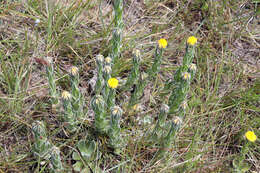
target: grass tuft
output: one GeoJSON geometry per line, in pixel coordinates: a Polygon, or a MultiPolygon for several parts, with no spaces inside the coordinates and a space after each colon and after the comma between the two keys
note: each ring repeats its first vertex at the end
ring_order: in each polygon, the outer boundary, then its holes
{"type": "MultiPolygon", "coordinates": [[[[216,1],[197,0],[191,1],[164,0],[160,1],[112,1],[90,0],[70,1],[2,0],[0,6],[0,172],[47,172],[53,169],[62,169],[68,172],[75,170],[90,172],[190,172],[260,172],[259,162],[260,154],[259,139],[260,135],[259,96],[260,85],[259,76],[259,10],[259,1],[236,0],[216,1]],[[185,61],[185,53],[186,39],[193,34],[198,40],[192,63],[196,64],[196,74],[191,74],[190,87],[186,97],[187,103],[186,115],[176,133],[170,133],[175,124],[159,125],[160,121],[176,120],[176,114],[156,116],[160,114],[162,104],[167,103],[173,89],[178,87],[171,82],[177,70],[185,61]],[[105,78],[116,77],[119,81],[119,89],[111,91],[113,98],[110,106],[113,110],[121,108],[119,112],[113,112],[113,121],[106,120],[104,130],[109,133],[100,134],[95,127],[95,123],[103,123],[96,120],[94,111],[90,101],[102,92],[102,87],[93,87],[92,82],[102,75],[104,66],[100,65],[100,71],[96,70],[96,59],[97,55],[111,56],[111,48],[117,59],[111,65],[113,70],[105,78]],[[133,109],[128,107],[128,102],[138,86],[139,75],[149,71],[154,65],[155,46],[160,38],[165,38],[168,44],[163,53],[163,59],[158,59],[160,71],[150,72],[138,100],[133,109]],[[54,149],[49,161],[43,162],[44,156],[36,157],[33,148],[42,146],[40,136],[36,139],[31,127],[36,122],[43,122],[46,126],[45,142],[54,149]],[[62,106],[61,91],[73,91],[68,114],[77,114],[73,122],[63,117],[67,108],[62,106]],[[160,128],[167,140],[154,142],[146,139],[152,133],[154,128],[160,128]],[[248,141],[245,136],[246,131],[253,131],[258,138],[255,142],[248,141]],[[53,61],[51,72],[46,65],[46,57],[51,57],[53,61]],[[77,77],[70,74],[71,67],[77,67],[77,77]],[[50,79],[55,90],[50,94],[49,85],[50,79]],[[128,82],[125,89],[121,87],[129,76],[128,82]],[[133,50],[139,50],[138,55],[133,56],[133,50]],[[46,70],[52,76],[46,77],[46,70]],[[119,21],[113,20],[116,14],[119,21]],[[115,15],[113,9],[119,10],[115,15]],[[58,105],[57,100],[61,101],[58,105]]],[[[105,110],[106,118],[111,115],[111,110],[105,110]]],[[[100,85],[104,85],[106,81],[100,80],[100,85]]]]}

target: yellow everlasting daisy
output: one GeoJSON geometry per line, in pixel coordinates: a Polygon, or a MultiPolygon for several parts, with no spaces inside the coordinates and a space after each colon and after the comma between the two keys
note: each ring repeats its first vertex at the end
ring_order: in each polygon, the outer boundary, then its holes
{"type": "Polygon", "coordinates": [[[119,83],[117,79],[115,78],[110,78],[108,81],[108,85],[109,87],[114,89],[118,87],[118,83],[119,83]]]}
{"type": "Polygon", "coordinates": [[[187,42],[188,44],[193,46],[194,45],[197,43],[197,38],[193,36],[190,36],[187,40],[187,42]]]}
{"type": "Polygon", "coordinates": [[[167,44],[167,43],[166,39],[160,39],[159,41],[158,39],[158,44],[159,48],[166,48],[167,44]]]}
{"type": "Polygon", "coordinates": [[[245,136],[247,139],[248,140],[251,142],[255,142],[257,138],[257,137],[253,131],[247,131],[245,134],[245,136]]]}

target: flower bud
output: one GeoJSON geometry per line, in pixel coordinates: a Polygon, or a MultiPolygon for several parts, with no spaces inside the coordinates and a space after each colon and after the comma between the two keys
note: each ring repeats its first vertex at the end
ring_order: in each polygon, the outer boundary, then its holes
{"type": "Polygon", "coordinates": [[[161,107],[161,111],[165,112],[166,113],[170,112],[169,111],[169,106],[165,104],[162,104],[161,107]]]}
{"type": "Polygon", "coordinates": [[[186,72],[182,73],[182,78],[185,80],[189,80],[191,77],[190,73],[186,72]]]}
{"type": "Polygon", "coordinates": [[[111,110],[112,114],[113,115],[121,116],[123,112],[121,108],[118,106],[114,106],[114,108],[113,106],[111,110]]]}
{"type": "Polygon", "coordinates": [[[67,91],[63,91],[61,95],[63,99],[68,100],[71,98],[71,94],[67,91]]]}
{"type": "Polygon", "coordinates": [[[148,76],[148,74],[144,72],[141,74],[141,80],[145,80],[148,76]]]}
{"type": "Polygon", "coordinates": [[[72,68],[71,66],[70,73],[70,74],[74,76],[78,74],[78,68],[74,66],[72,68]]]}
{"type": "Polygon", "coordinates": [[[99,53],[96,57],[96,61],[101,64],[104,62],[104,56],[100,54],[99,53]]]}
{"type": "Polygon", "coordinates": [[[95,104],[97,105],[101,105],[104,104],[104,101],[102,96],[101,95],[97,95],[95,100],[95,104]]]}
{"type": "Polygon", "coordinates": [[[187,109],[188,105],[186,101],[182,101],[184,102],[181,104],[182,109],[185,109],[183,110],[187,109]]]}
{"type": "Polygon", "coordinates": [[[105,65],[104,67],[104,71],[106,74],[110,74],[112,70],[110,65],[105,65]]]}
{"type": "Polygon", "coordinates": [[[113,61],[112,60],[110,57],[106,57],[105,60],[106,63],[109,64],[113,61]]]}
{"type": "Polygon", "coordinates": [[[182,122],[182,119],[180,117],[176,116],[177,117],[174,117],[173,121],[175,125],[179,126],[182,122]]]}
{"type": "Polygon", "coordinates": [[[193,63],[189,65],[189,69],[192,71],[196,71],[197,69],[196,64],[193,63]]]}
{"type": "Polygon", "coordinates": [[[135,49],[134,48],[133,53],[135,57],[140,57],[141,56],[140,51],[141,50],[135,49]]]}

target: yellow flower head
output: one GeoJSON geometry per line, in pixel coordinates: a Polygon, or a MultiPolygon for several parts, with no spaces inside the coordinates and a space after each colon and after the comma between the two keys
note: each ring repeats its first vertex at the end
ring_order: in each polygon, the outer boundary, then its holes
{"type": "Polygon", "coordinates": [[[257,137],[253,131],[247,131],[245,134],[245,136],[247,139],[248,140],[251,142],[255,142],[257,138],[257,137]]]}
{"type": "Polygon", "coordinates": [[[115,78],[110,78],[108,81],[108,83],[109,87],[114,89],[118,87],[118,83],[119,83],[117,79],[115,78]]]}
{"type": "Polygon", "coordinates": [[[78,68],[74,66],[70,69],[70,73],[74,76],[78,73],[78,68]]]}
{"type": "Polygon", "coordinates": [[[71,94],[67,91],[63,91],[61,95],[63,99],[67,100],[71,98],[71,94]]]}
{"type": "Polygon", "coordinates": [[[167,43],[166,39],[160,39],[159,41],[158,39],[158,44],[159,48],[166,48],[167,44],[167,43]]]}
{"type": "Polygon", "coordinates": [[[196,44],[197,40],[197,38],[193,36],[190,36],[187,40],[187,42],[188,44],[193,46],[194,45],[196,44]]]}

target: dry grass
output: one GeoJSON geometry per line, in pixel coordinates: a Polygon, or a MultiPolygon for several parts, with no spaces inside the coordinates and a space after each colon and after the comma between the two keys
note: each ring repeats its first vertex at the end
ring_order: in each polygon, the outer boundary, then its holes
{"type": "MultiPolygon", "coordinates": [[[[260,56],[259,13],[259,1],[233,0],[220,1],[186,0],[143,1],[127,0],[124,4],[124,17],[125,25],[121,60],[114,72],[118,76],[126,76],[130,69],[131,52],[133,48],[141,48],[143,57],[142,66],[143,71],[151,64],[154,46],[159,38],[166,38],[169,43],[164,56],[161,72],[158,76],[155,89],[148,86],[142,103],[143,109],[139,112],[131,114],[124,114],[123,133],[128,144],[122,155],[116,156],[107,151],[105,146],[100,148],[103,154],[102,158],[98,161],[104,171],[115,173],[118,165],[118,172],[232,172],[232,161],[239,156],[240,151],[245,142],[243,136],[244,132],[251,129],[260,137],[259,95],[260,87],[260,56]],[[166,98],[162,98],[159,94],[164,82],[171,77],[182,60],[184,54],[186,38],[194,33],[199,39],[194,62],[198,65],[198,73],[192,85],[189,97],[189,111],[183,127],[180,131],[171,151],[172,156],[167,162],[162,161],[152,165],[150,161],[157,148],[148,148],[142,140],[142,134],[150,128],[137,120],[147,116],[156,117],[159,106],[166,98]]],[[[94,58],[97,53],[108,55],[112,26],[112,9],[111,1],[100,1],[96,0],[72,1],[39,1],[35,0],[21,1],[14,1],[6,0],[1,2],[0,9],[0,145],[0,172],[37,172],[37,160],[32,156],[31,148],[33,141],[31,129],[31,124],[36,120],[43,120],[47,122],[50,130],[50,139],[61,148],[63,161],[70,167],[73,162],[71,158],[71,152],[77,140],[84,136],[84,131],[70,139],[59,136],[61,129],[57,120],[59,112],[53,114],[49,105],[48,86],[43,67],[34,61],[38,57],[51,56],[55,58],[57,84],[60,90],[68,89],[67,69],[72,65],[77,65],[80,69],[80,86],[88,104],[91,97],[91,89],[88,81],[93,77],[95,67],[94,58]],[[48,26],[48,17],[54,8],[52,27],[48,26]],[[41,21],[39,25],[35,27],[34,22],[38,17],[41,21]]],[[[255,145],[251,145],[245,161],[250,167],[250,171],[260,172],[259,139],[255,145]]],[[[89,116],[87,124],[91,125],[93,117],[89,116]]]]}

